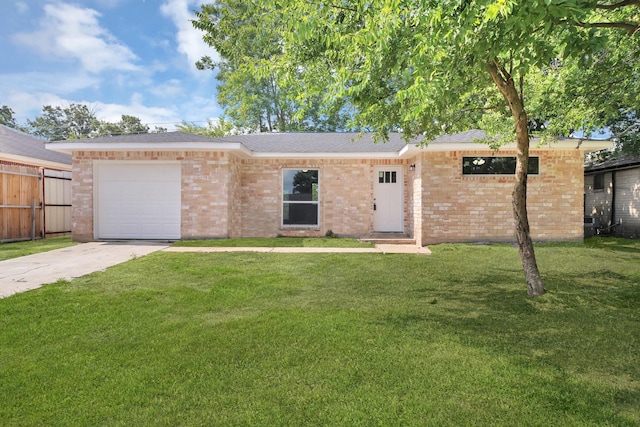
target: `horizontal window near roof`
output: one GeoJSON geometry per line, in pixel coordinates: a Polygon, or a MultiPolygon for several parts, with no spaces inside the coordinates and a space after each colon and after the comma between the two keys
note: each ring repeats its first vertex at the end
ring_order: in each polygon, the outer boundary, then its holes
{"type": "MultiPolygon", "coordinates": [[[[515,174],[516,164],[516,156],[475,156],[473,157],[463,157],[462,166],[463,164],[463,175],[511,175],[515,174]]],[[[531,156],[529,160],[528,174],[535,175],[539,174],[539,157],[531,156]]]]}

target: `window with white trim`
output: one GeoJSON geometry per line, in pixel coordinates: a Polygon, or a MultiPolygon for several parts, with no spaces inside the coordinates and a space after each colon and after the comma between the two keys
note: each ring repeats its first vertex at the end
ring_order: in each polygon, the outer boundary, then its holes
{"type": "Polygon", "coordinates": [[[283,226],[318,226],[319,210],[319,170],[315,169],[284,169],[282,173],[283,184],[282,201],[282,219],[283,226]]]}

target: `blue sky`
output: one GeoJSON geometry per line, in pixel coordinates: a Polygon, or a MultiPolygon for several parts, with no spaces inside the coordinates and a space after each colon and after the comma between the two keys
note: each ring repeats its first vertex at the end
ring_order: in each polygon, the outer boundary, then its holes
{"type": "Polygon", "coordinates": [[[13,1],[3,0],[0,4],[0,105],[6,105],[14,110],[16,120],[21,124],[39,115],[43,105],[67,106],[71,103],[84,103],[91,107],[99,119],[116,122],[123,113],[136,116],[152,127],[157,126],[171,128],[182,120],[203,124],[223,114],[216,101],[216,81],[213,72],[196,70],[194,63],[204,55],[216,57],[216,52],[202,41],[202,34],[189,23],[203,0],[83,0],[77,1],[21,0],[13,1]]]}

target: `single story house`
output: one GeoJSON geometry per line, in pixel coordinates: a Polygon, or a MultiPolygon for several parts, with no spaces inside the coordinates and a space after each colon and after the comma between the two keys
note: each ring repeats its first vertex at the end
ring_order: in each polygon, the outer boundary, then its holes
{"type": "Polygon", "coordinates": [[[585,228],[587,223],[592,224],[592,233],[609,234],[620,237],[635,238],[640,238],[640,157],[620,157],[592,163],[585,165],[584,192],[585,218],[585,228]]]}
{"type": "Polygon", "coordinates": [[[0,241],[12,241],[38,238],[56,234],[71,232],[71,155],[45,149],[45,141],[4,125],[0,125],[0,241]]]}
{"type": "MultiPolygon", "coordinates": [[[[252,134],[215,138],[178,132],[143,134],[49,143],[48,149],[70,154],[73,158],[73,237],[77,242],[104,239],[184,239],[285,236],[323,236],[330,231],[337,235],[365,237],[373,233],[403,233],[422,245],[443,242],[515,241],[511,204],[515,165],[515,145],[507,146],[496,152],[474,141],[485,134],[479,130],[439,137],[422,148],[417,140],[407,142],[394,133],[386,143],[375,143],[370,134],[344,133],[284,133],[252,134]]],[[[583,164],[585,151],[602,149],[610,144],[597,141],[562,140],[548,146],[532,146],[528,195],[529,217],[534,240],[581,241],[583,237],[583,164]]]]}

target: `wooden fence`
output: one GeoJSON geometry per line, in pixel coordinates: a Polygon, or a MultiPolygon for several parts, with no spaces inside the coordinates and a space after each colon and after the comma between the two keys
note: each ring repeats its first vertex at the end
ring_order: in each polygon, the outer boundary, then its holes
{"type": "Polygon", "coordinates": [[[71,173],[67,171],[56,171],[35,166],[0,161],[0,242],[39,239],[51,234],[69,233],[71,229],[71,173]]]}

